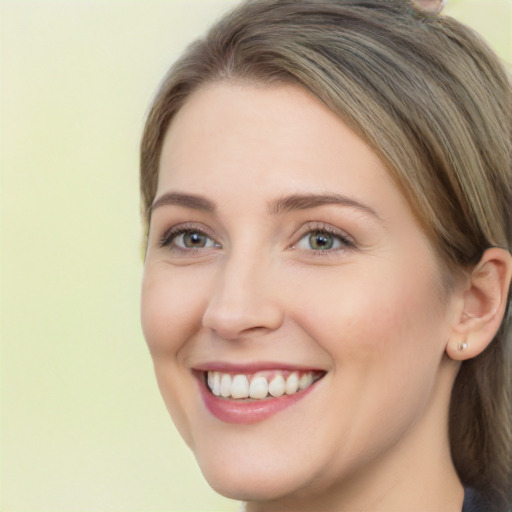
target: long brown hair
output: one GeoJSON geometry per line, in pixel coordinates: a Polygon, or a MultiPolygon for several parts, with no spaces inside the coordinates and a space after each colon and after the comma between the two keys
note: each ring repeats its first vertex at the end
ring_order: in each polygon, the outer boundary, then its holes
{"type": "MultiPolygon", "coordinates": [[[[411,209],[443,261],[447,286],[454,272],[470,269],[489,246],[512,249],[512,90],[506,71],[495,55],[477,34],[449,17],[427,17],[415,11],[404,0],[258,0],[245,2],[215,25],[204,38],[192,44],[163,81],[148,116],[141,147],[141,187],[143,214],[148,228],[150,206],[155,197],[160,153],[164,135],[173,117],[194,90],[211,82],[245,81],[267,84],[289,82],[302,85],[322,101],[374,149],[410,204],[411,209]]],[[[509,310],[492,344],[478,357],[463,363],[453,389],[450,414],[450,436],[453,461],[463,484],[480,490],[502,511],[512,506],[512,361],[509,310]]]]}

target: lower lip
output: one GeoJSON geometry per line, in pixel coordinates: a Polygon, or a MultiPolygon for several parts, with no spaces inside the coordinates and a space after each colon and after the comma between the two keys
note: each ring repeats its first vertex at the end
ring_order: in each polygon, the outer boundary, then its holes
{"type": "Polygon", "coordinates": [[[227,423],[244,424],[250,424],[260,422],[295,404],[307,396],[318,381],[314,383],[306,389],[290,395],[284,395],[280,397],[261,400],[247,401],[242,401],[218,397],[212,394],[206,387],[205,383],[201,380],[200,387],[202,398],[206,407],[211,414],[220,420],[227,423]]]}

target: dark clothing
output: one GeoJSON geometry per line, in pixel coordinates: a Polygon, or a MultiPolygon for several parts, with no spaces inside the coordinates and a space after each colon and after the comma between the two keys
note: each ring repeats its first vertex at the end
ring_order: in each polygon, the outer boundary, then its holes
{"type": "Polygon", "coordinates": [[[473,489],[469,488],[466,488],[464,502],[462,512],[505,512],[504,510],[500,510],[494,505],[484,496],[473,489]]]}

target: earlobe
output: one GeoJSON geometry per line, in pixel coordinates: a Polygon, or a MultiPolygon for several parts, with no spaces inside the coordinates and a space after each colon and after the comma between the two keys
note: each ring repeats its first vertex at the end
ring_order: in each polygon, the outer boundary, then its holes
{"type": "Polygon", "coordinates": [[[481,352],[475,344],[470,347],[469,344],[462,335],[457,336],[455,332],[446,347],[446,352],[449,358],[456,361],[462,361],[477,356],[481,352]]]}
{"type": "Polygon", "coordinates": [[[446,348],[447,355],[452,359],[460,361],[475,357],[485,350],[492,341],[498,330],[505,314],[511,280],[512,268],[512,257],[508,251],[498,248],[492,248],[485,251],[480,261],[474,268],[468,278],[463,297],[463,308],[462,313],[453,328],[452,334],[446,348]]]}

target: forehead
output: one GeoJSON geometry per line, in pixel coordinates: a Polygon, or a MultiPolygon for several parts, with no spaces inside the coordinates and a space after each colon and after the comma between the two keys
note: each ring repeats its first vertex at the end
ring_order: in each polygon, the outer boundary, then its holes
{"type": "Polygon", "coordinates": [[[158,191],[190,185],[197,189],[214,187],[219,179],[253,187],[264,187],[271,182],[274,188],[291,186],[323,189],[331,187],[351,188],[354,193],[364,184],[365,194],[373,190],[378,195],[384,182],[393,188],[383,164],[367,145],[321,102],[301,87],[292,85],[272,86],[214,84],[203,87],[194,93],[175,116],[165,137],[160,159],[158,191]]]}

